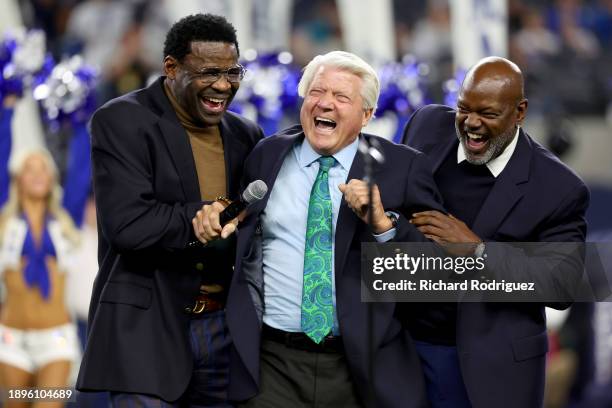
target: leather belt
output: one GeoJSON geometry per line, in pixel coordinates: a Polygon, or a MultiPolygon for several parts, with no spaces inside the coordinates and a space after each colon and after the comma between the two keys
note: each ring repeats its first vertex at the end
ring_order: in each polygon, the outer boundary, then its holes
{"type": "Polygon", "coordinates": [[[288,332],[274,328],[264,324],[262,334],[263,339],[265,339],[284,344],[286,347],[306,351],[324,353],[343,353],[344,349],[341,337],[328,335],[319,344],[315,343],[312,339],[302,332],[288,332]]]}
{"type": "Polygon", "coordinates": [[[210,294],[204,292],[200,292],[195,299],[194,305],[192,308],[188,308],[188,312],[193,315],[198,315],[204,313],[208,313],[218,311],[224,309],[226,303],[222,301],[218,295],[213,296],[210,294]]]}

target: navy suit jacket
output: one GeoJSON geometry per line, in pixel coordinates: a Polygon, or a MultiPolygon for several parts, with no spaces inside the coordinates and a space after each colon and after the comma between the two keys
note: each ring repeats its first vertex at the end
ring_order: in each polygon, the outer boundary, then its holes
{"type": "MultiPolygon", "coordinates": [[[[361,265],[361,243],[375,240],[366,226],[348,207],[343,200],[337,221],[335,241],[335,265],[336,303],[340,329],[350,370],[357,388],[363,399],[372,381],[376,392],[376,408],[427,407],[423,378],[417,356],[411,340],[396,317],[394,303],[362,303],[360,299],[361,265]],[[367,339],[369,331],[373,332],[374,354],[368,348],[367,339]],[[367,310],[370,306],[374,312],[373,326],[369,326],[367,310]],[[369,359],[374,359],[374,379],[369,376],[369,359]]],[[[244,400],[255,396],[258,391],[260,376],[259,355],[263,307],[263,291],[260,214],[267,204],[269,193],[252,210],[239,226],[236,265],[226,310],[229,329],[234,343],[230,361],[230,399],[244,400]]],[[[430,168],[424,155],[412,149],[379,139],[386,161],[375,174],[385,209],[400,213],[395,241],[423,241],[424,237],[407,221],[414,210],[442,209],[438,192],[433,180],[430,168]]],[[[294,145],[305,138],[301,127],[295,126],[260,142],[246,161],[245,183],[258,179],[265,181],[271,191],[285,157],[294,145]]],[[[362,179],[364,175],[364,158],[357,152],[347,179],[362,179]]],[[[375,136],[361,134],[361,138],[371,139],[375,136]]]]}
{"type": "MultiPolygon", "coordinates": [[[[186,309],[193,306],[202,278],[202,269],[227,277],[227,288],[232,273],[234,245],[213,253],[206,248],[190,248],[186,245],[195,238],[191,221],[202,205],[196,169],[188,136],[178,119],[164,91],[162,77],[150,86],[110,101],[98,110],[91,119],[93,183],[99,217],[99,271],[94,284],[90,307],[88,340],[77,383],[79,390],[105,390],[155,395],[172,402],[184,393],[192,376],[193,359],[189,337],[189,316],[186,309]]],[[[223,115],[220,130],[224,149],[228,195],[234,199],[238,197],[244,160],[263,135],[261,129],[254,123],[229,112],[223,115]]]]}
{"type": "MultiPolygon", "coordinates": [[[[473,408],[491,408],[541,407],[543,399],[545,364],[545,356],[548,349],[544,305],[529,303],[459,303],[456,338],[462,373],[473,408]]],[[[586,234],[586,222],[584,216],[589,200],[589,192],[582,180],[570,169],[530,137],[521,129],[517,146],[507,166],[497,178],[494,186],[475,219],[472,230],[485,241],[514,242],[583,242],[586,234]]],[[[452,149],[456,149],[455,110],[439,105],[429,105],[418,110],[407,123],[403,138],[404,143],[425,153],[431,161],[435,173],[452,149]]],[[[490,254],[489,258],[504,259],[507,271],[528,270],[537,276],[537,265],[523,257],[518,249],[513,251],[506,253],[490,254]]],[[[548,274],[544,280],[551,282],[581,269],[575,265],[565,270],[541,271],[548,274]]],[[[548,305],[559,308],[568,307],[567,303],[548,305]]]]}

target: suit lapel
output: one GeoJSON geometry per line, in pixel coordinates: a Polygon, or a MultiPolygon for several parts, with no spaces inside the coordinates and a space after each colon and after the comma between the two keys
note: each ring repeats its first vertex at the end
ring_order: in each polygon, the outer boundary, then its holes
{"type": "MultiPolygon", "coordinates": [[[[342,199],[339,211],[335,233],[335,273],[336,277],[340,276],[343,272],[343,267],[357,226],[360,220],[348,206],[345,200],[342,199]]],[[[365,162],[362,154],[358,149],[352,164],[347,178],[347,182],[352,179],[363,179],[365,162]]],[[[365,136],[360,135],[360,139],[365,136]]]]}
{"type": "Polygon", "coordinates": [[[159,125],[164,139],[179,176],[180,183],[186,198],[188,202],[200,201],[201,199],[193,155],[187,133],[178,123],[173,123],[169,113],[160,119],[159,125]]]}
{"type": "Polygon", "coordinates": [[[234,197],[234,191],[230,191],[232,184],[232,180],[235,169],[234,168],[236,164],[232,158],[234,150],[234,141],[232,137],[232,132],[229,124],[227,120],[227,114],[223,116],[219,129],[221,135],[224,153],[224,160],[226,176],[226,192],[232,200],[234,197]]]}
{"type": "Polygon", "coordinates": [[[240,168],[245,164],[238,158],[243,158],[247,156],[249,147],[242,142],[236,135],[237,130],[232,125],[232,113],[226,112],[223,117],[219,127],[223,145],[226,174],[226,191],[230,199],[237,199],[239,193],[240,181],[233,178],[242,173],[240,168]]]}
{"type": "MultiPolygon", "coordinates": [[[[343,305],[352,304],[351,300],[338,297],[336,302],[343,335],[347,335],[353,338],[358,338],[370,330],[374,333],[373,346],[377,349],[390,325],[395,307],[394,303],[361,303],[364,308],[350,309],[343,305]],[[367,309],[371,309],[374,317],[370,325],[367,316],[367,309]]],[[[344,199],[342,199],[337,220],[335,238],[335,279],[337,291],[335,296],[359,296],[358,287],[355,293],[338,289],[343,288],[354,288],[343,277],[346,271],[345,265],[348,254],[356,234],[360,233],[356,230],[363,223],[349,207],[344,199]]],[[[363,155],[358,149],[348,174],[347,181],[354,179],[363,179],[365,175],[365,160],[363,155]]],[[[392,169],[385,164],[375,170],[375,178],[387,174],[392,169]]],[[[360,141],[373,136],[360,134],[360,141]]]]}
{"type": "Polygon", "coordinates": [[[485,239],[494,237],[499,226],[503,221],[511,210],[524,195],[521,185],[528,181],[532,151],[532,147],[522,129],[519,134],[519,139],[515,150],[511,158],[506,167],[498,177],[476,218],[473,225],[472,230],[481,237],[485,239]]]}
{"type": "Polygon", "coordinates": [[[161,131],[163,138],[178,174],[181,186],[187,202],[193,202],[201,200],[196,170],[191,147],[187,133],[181,125],[163,89],[163,82],[166,77],[162,77],[157,81],[151,85],[152,95],[154,101],[162,113],[158,125],[161,131]]]}
{"type": "Polygon", "coordinates": [[[301,131],[280,135],[279,134],[277,144],[274,149],[271,149],[270,157],[263,158],[263,160],[270,159],[269,163],[273,163],[272,167],[265,167],[265,161],[260,164],[265,170],[259,174],[268,187],[268,192],[265,197],[254,205],[253,211],[257,216],[265,209],[268,200],[279,172],[284,162],[287,155],[298,140],[299,139],[304,137],[304,135],[301,131]]]}
{"type": "MultiPolygon", "coordinates": [[[[248,288],[249,283],[242,264],[244,255],[248,252],[255,241],[253,237],[259,221],[260,214],[265,208],[276,179],[286,156],[290,151],[294,144],[304,134],[300,132],[291,132],[293,133],[274,136],[264,142],[274,144],[268,149],[262,149],[254,155],[261,154],[256,165],[262,170],[257,172],[255,177],[263,180],[268,185],[268,191],[265,197],[254,204],[249,210],[249,215],[239,227],[238,244],[237,251],[239,261],[241,265],[233,279],[238,282],[235,286],[242,289],[240,293],[235,295],[235,290],[230,290],[229,297],[238,296],[240,300],[228,302],[228,316],[230,320],[235,319],[234,325],[238,325],[244,333],[250,333],[261,330],[255,309],[255,305],[248,288]],[[247,324],[237,321],[245,316],[251,317],[249,310],[254,312],[253,319],[247,319],[247,324]],[[240,306],[241,310],[233,311],[240,306]],[[251,302],[249,306],[242,306],[247,304],[251,302]]],[[[255,341],[249,341],[249,335],[235,337],[234,342],[237,350],[246,364],[247,369],[254,380],[260,378],[257,369],[259,365],[258,358],[259,354],[260,338],[256,337],[255,341]]],[[[259,273],[263,273],[263,265],[253,266],[259,273]]]]}

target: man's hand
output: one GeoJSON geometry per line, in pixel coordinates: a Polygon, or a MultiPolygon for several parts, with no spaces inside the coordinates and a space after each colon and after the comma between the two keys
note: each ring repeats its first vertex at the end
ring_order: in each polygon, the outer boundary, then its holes
{"type": "Polygon", "coordinates": [[[472,255],[478,243],[483,242],[464,222],[451,215],[446,215],[438,211],[431,210],[413,214],[413,218],[409,221],[413,224],[428,238],[441,245],[450,252],[456,255],[472,255]]]}
{"type": "MultiPolygon", "coordinates": [[[[344,198],[348,205],[363,222],[368,223],[369,221],[368,207],[369,199],[367,183],[361,180],[356,179],[352,179],[346,184],[340,184],[338,187],[343,194],[344,198]]],[[[373,222],[372,229],[375,234],[380,234],[390,230],[393,226],[392,222],[386,214],[380,196],[378,186],[374,184],[372,193],[373,203],[373,222]]]]}
{"type": "Polygon", "coordinates": [[[205,205],[197,212],[195,217],[192,220],[192,224],[194,229],[194,233],[197,239],[204,244],[220,238],[225,239],[235,232],[240,216],[232,220],[223,227],[220,224],[219,219],[219,215],[226,207],[221,203],[216,201],[209,205],[205,205]]]}

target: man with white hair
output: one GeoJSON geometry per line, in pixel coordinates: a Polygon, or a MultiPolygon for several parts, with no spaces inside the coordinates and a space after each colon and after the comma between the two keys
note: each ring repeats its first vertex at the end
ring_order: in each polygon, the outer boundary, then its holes
{"type": "MultiPolygon", "coordinates": [[[[422,376],[412,343],[394,316],[395,303],[363,303],[360,298],[361,242],[423,241],[424,237],[408,220],[412,213],[421,209],[443,209],[425,157],[416,151],[361,132],[375,112],[380,86],[375,71],[360,58],[347,52],[334,51],[313,59],[306,67],[299,85],[299,94],[304,98],[300,116],[301,123],[263,140],[247,159],[243,186],[256,179],[265,180],[270,193],[254,207],[239,226],[237,261],[227,304],[228,325],[234,342],[230,364],[230,398],[250,407],[316,406],[321,407],[427,407],[422,376]],[[377,168],[378,186],[373,190],[372,225],[368,226],[368,191],[364,180],[364,158],[358,149],[359,142],[368,143],[377,139],[386,161],[377,168]],[[371,327],[366,312],[371,306],[374,317],[371,327]],[[373,333],[373,349],[368,348],[368,334],[373,333]]],[[[206,241],[208,232],[221,233],[220,225],[205,224],[198,235],[206,241]]],[[[201,217],[200,224],[211,218],[201,217]]]]}

